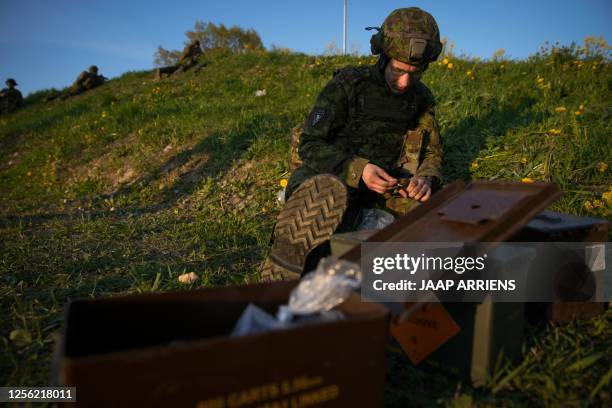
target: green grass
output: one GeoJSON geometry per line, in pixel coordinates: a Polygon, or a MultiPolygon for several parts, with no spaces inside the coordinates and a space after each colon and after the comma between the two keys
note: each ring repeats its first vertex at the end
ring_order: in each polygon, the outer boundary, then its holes
{"type": "MultiPolygon", "coordinates": [[[[44,91],[27,97],[24,109],[0,118],[0,350],[0,384],[46,386],[54,337],[62,325],[62,308],[70,299],[258,282],[257,266],[266,253],[271,229],[280,208],[275,201],[280,179],[287,177],[290,128],[302,120],[336,67],[372,63],[369,57],[320,57],[283,53],[235,54],[207,55],[208,66],[198,74],[187,73],[154,83],[152,72],[130,72],[97,89],[65,101],[43,104],[44,91]],[[179,274],[195,271],[201,279],[186,287],[177,283],[179,274]],[[258,89],[266,89],[267,96],[255,97],[258,89]]],[[[566,213],[610,218],[612,198],[610,172],[612,124],[610,98],[612,71],[608,62],[575,62],[571,55],[550,53],[527,61],[482,62],[452,58],[453,68],[434,63],[423,79],[439,100],[437,114],[445,141],[445,181],[457,179],[553,180],[566,192],[551,208],[566,213]]],[[[457,406],[604,405],[610,402],[611,312],[604,316],[567,325],[536,328],[526,339],[523,362],[500,367],[489,385],[476,390],[457,380],[424,373],[409,367],[403,356],[390,356],[393,367],[388,382],[389,403],[457,406]]]]}

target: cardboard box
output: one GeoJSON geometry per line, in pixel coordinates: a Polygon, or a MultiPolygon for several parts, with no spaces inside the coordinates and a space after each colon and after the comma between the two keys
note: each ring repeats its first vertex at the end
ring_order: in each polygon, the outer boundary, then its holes
{"type": "Polygon", "coordinates": [[[363,406],[374,407],[383,405],[384,357],[388,325],[388,311],[378,304],[361,302],[358,295],[354,295],[338,308],[346,314],[345,320],[241,337],[228,337],[235,323],[250,301],[273,314],[280,304],[286,303],[295,282],[276,283],[75,301],[69,304],[62,337],[58,345],[53,371],[58,384],[77,387],[77,406],[98,407],[173,407],[224,408],[250,407],[363,406]]]}

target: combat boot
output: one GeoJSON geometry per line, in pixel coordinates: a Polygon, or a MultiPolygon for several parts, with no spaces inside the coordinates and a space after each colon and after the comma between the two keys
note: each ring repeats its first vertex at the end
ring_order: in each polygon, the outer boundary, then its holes
{"type": "Polygon", "coordinates": [[[293,193],[287,201],[277,220],[274,230],[272,248],[261,269],[261,281],[290,280],[299,279],[304,269],[308,255],[313,249],[326,242],[340,224],[347,209],[348,201],[348,189],[338,177],[327,174],[321,174],[310,178],[302,183],[293,193]]]}

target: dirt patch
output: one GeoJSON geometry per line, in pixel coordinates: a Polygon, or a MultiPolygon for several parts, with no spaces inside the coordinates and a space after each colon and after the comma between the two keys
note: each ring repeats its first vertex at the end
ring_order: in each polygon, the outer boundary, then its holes
{"type": "Polygon", "coordinates": [[[98,178],[104,181],[105,185],[111,190],[116,189],[119,185],[131,182],[138,178],[138,174],[131,163],[132,161],[129,156],[129,147],[135,143],[138,137],[137,133],[130,133],[126,137],[118,139],[107,146],[103,154],[93,159],[87,163],[67,169],[69,174],[69,178],[77,182],[92,178],[98,178]]]}
{"type": "Polygon", "coordinates": [[[203,172],[203,167],[209,162],[209,154],[205,152],[201,152],[196,154],[183,164],[177,167],[177,163],[171,163],[174,167],[167,165],[162,169],[162,174],[167,173],[170,178],[178,178],[180,184],[193,184],[201,179],[203,172]]]}
{"type": "Polygon", "coordinates": [[[255,162],[251,160],[246,161],[240,161],[233,165],[223,178],[223,182],[229,182],[244,181],[248,179],[250,175],[254,173],[255,162]]]}
{"type": "Polygon", "coordinates": [[[138,174],[132,167],[128,167],[124,172],[123,169],[119,169],[116,174],[117,175],[116,184],[123,184],[132,182],[137,178],[138,174]]]}
{"type": "MultiPolygon", "coordinates": [[[[115,141],[107,146],[104,153],[85,164],[77,166],[67,170],[71,179],[77,181],[81,181],[93,178],[101,180],[105,186],[105,193],[112,193],[123,187],[132,185],[140,181],[148,182],[154,179],[154,175],[143,174],[138,169],[138,163],[145,161],[157,162],[162,166],[158,174],[165,178],[171,179],[184,178],[189,182],[196,177],[193,173],[208,161],[208,155],[200,154],[186,158],[185,154],[181,154],[175,146],[167,145],[156,154],[148,154],[146,158],[142,157],[135,158],[136,153],[131,150],[132,146],[136,145],[139,134],[131,133],[125,137],[115,141]]],[[[191,146],[183,146],[184,152],[188,152],[191,146]]]]}

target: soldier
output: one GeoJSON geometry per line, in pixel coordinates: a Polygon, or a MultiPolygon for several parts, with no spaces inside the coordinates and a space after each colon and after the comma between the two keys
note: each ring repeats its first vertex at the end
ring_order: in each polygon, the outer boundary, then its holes
{"type": "Polygon", "coordinates": [[[75,96],[84,92],[90,90],[103,84],[108,78],[98,74],[98,66],[93,65],[88,68],[88,71],[82,71],[73,84],[65,91],[46,98],[46,101],[50,101],[56,99],[66,99],[72,96],[75,96]]]}
{"type": "Polygon", "coordinates": [[[102,75],[98,75],[98,67],[94,65],[89,67],[87,72],[82,72],[79,76],[75,82],[72,87],[76,89],[77,94],[85,91],[90,90],[103,84],[107,79],[107,78],[102,75]]]}
{"type": "Polygon", "coordinates": [[[159,68],[155,71],[155,79],[161,79],[163,74],[171,75],[176,72],[184,72],[195,66],[196,73],[206,65],[203,63],[198,64],[198,59],[202,52],[199,40],[195,40],[187,45],[184,49],[177,64],[171,66],[159,68]]]}
{"type": "Polygon", "coordinates": [[[299,156],[304,162],[292,172],[286,191],[287,200],[274,229],[271,253],[262,266],[261,276],[263,280],[296,279],[303,273],[308,256],[316,248],[313,255],[324,251],[324,245],[333,233],[353,230],[358,225],[362,208],[372,207],[383,208],[397,215],[404,214],[430,198],[432,192],[441,185],[442,150],[439,131],[435,116],[433,95],[419,79],[430,63],[436,60],[442,50],[437,23],[430,14],[416,7],[393,10],[371,41],[372,54],[379,55],[377,63],[366,67],[346,67],[338,71],[321,92],[305,123],[299,142],[299,156]]]}
{"type": "Polygon", "coordinates": [[[0,91],[0,114],[6,114],[14,111],[22,106],[23,98],[21,92],[15,88],[18,84],[16,82],[13,78],[8,78],[5,82],[8,88],[5,88],[0,91]]]}

